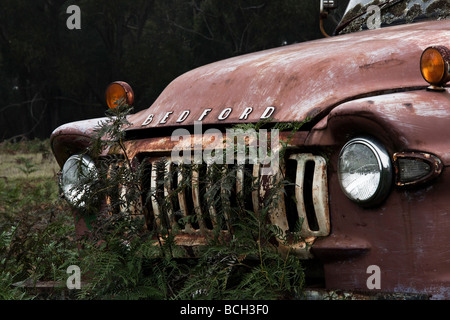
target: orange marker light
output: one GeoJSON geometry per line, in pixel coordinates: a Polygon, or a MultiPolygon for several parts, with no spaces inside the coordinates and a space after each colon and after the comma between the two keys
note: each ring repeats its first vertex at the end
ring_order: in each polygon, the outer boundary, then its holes
{"type": "Polygon", "coordinates": [[[112,83],[107,87],[105,95],[107,104],[110,109],[114,108],[118,106],[122,101],[131,106],[134,102],[134,94],[132,89],[130,85],[125,82],[121,81],[117,81],[112,83]]]}
{"type": "Polygon", "coordinates": [[[437,89],[442,88],[443,85],[450,80],[449,67],[450,54],[450,50],[443,46],[435,46],[426,48],[423,52],[420,61],[420,67],[421,73],[423,77],[427,82],[431,84],[431,89],[437,89]]]}

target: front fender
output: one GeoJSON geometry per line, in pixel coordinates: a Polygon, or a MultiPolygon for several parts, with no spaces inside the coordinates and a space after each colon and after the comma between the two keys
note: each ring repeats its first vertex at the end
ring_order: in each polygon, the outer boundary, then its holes
{"type": "Polygon", "coordinates": [[[439,157],[446,166],[450,165],[450,115],[450,88],[442,92],[437,92],[422,90],[406,92],[400,92],[364,98],[355,100],[341,104],[335,108],[321,121],[313,128],[306,141],[306,145],[333,145],[338,146],[342,145],[352,137],[362,134],[372,135],[380,140],[390,152],[404,152],[418,150],[434,154],[439,157]]]}
{"type": "Polygon", "coordinates": [[[306,144],[312,146],[326,146],[333,150],[328,165],[330,216],[331,232],[329,237],[316,241],[311,252],[324,263],[325,282],[328,289],[338,288],[351,290],[370,291],[424,293],[434,298],[450,299],[450,251],[447,247],[450,240],[448,231],[450,227],[450,205],[448,199],[450,192],[450,171],[445,166],[439,177],[429,183],[411,188],[393,186],[390,194],[385,201],[376,207],[364,208],[349,200],[340,189],[337,174],[337,165],[338,155],[342,145],[354,136],[363,135],[371,135],[383,143],[390,153],[419,151],[434,154],[448,167],[450,162],[450,96],[448,88],[445,92],[417,91],[395,93],[360,99],[344,103],[334,109],[314,127],[306,140],[306,144]],[[367,271],[372,266],[378,266],[380,270],[381,288],[372,290],[367,285],[370,275],[367,271]]]}

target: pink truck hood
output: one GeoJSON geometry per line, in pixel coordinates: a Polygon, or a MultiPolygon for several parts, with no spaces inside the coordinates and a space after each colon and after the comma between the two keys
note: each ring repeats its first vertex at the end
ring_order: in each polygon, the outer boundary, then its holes
{"type": "MultiPolygon", "coordinates": [[[[129,121],[133,124],[126,130],[187,126],[193,125],[195,121],[201,120],[204,125],[217,125],[259,121],[269,117],[277,121],[286,122],[299,121],[324,115],[340,103],[356,98],[386,92],[427,86],[419,71],[419,61],[422,51],[430,45],[445,45],[450,47],[450,20],[410,24],[366,31],[291,45],[232,58],[206,65],[183,74],[170,83],[152,105],[147,109],[130,116],[129,121]]],[[[69,132],[73,134],[87,135],[98,121],[94,119],[64,125],[56,129],[52,137],[69,132]]]]}
{"type": "Polygon", "coordinates": [[[269,115],[277,121],[300,121],[326,112],[333,106],[343,101],[356,97],[387,90],[423,86],[427,85],[421,76],[419,69],[419,61],[422,51],[430,45],[450,45],[450,20],[437,22],[419,23],[368,31],[292,45],[245,55],[210,64],[185,73],[170,83],[157,100],[149,108],[130,117],[134,129],[149,127],[189,125],[200,119],[205,124],[255,122],[269,115]]]}

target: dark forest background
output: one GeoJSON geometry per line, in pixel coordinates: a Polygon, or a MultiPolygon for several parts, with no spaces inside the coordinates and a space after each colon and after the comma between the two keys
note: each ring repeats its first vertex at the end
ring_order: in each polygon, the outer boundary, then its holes
{"type": "MultiPolygon", "coordinates": [[[[110,81],[121,80],[130,83],[136,95],[135,112],[151,105],[168,83],[181,74],[198,66],[229,57],[288,44],[296,43],[323,37],[319,28],[319,0],[136,0],[132,1],[110,0],[85,0],[73,1],[51,0],[2,0],[0,11],[0,141],[7,139],[14,141],[25,138],[47,138],[56,127],[67,122],[104,116],[106,108],[104,92],[110,81]],[[68,30],[66,22],[71,15],[65,11],[71,5],[77,5],[81,10],[81,29],[68,30]]],[[[339,0],[339,10],[325,21],[325,29],[331,35],[348,1],[339,0]]]]}

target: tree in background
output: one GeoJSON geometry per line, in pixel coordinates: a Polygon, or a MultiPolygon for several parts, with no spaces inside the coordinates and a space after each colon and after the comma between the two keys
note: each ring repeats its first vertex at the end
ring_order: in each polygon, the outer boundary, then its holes
{"type": "MultiPolygon", "coordinates": [[[[135,111],[148,107],[157,97],[168,83],[180,74],[201,65],[233,56],[322,37],[318,28],[319,1],[299,0],[139,0],[132,1],[116,0],[80,0],[76,2],[60,0],[3,0],[0,14],[0,140],[25,137],[47,138],[56,127],[64,123],[84,119],[103,116],[105,111],[104,90],[109,83],[116,80],[124,80],[131,83],[137,98],[135,111]],[[70,15],[66,11],[71,4],[76,4],[81,10],[81,29],[69,30],[65,24],[70,15]]],[[[346,6],[341,2],[341,10],[346,6]]]]}

